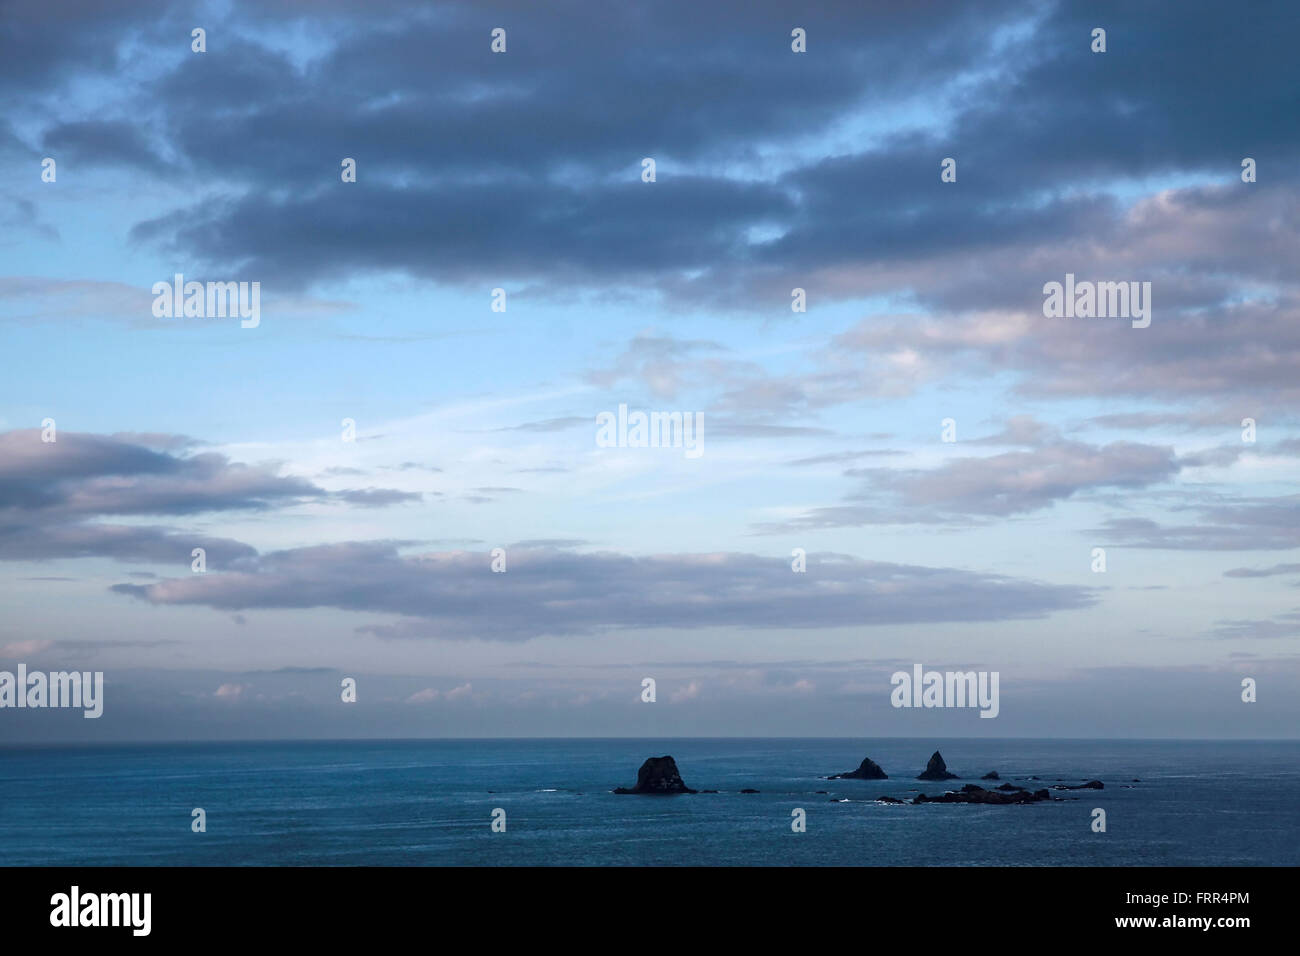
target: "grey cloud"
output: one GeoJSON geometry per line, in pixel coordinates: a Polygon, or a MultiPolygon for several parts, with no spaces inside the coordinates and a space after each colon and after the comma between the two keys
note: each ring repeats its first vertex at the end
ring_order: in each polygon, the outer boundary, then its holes
{"type": "Polygon", "coordinates": [[[1300,574],[1300,563],[1283,563],[1264,568],[1253,569],[1249,568],[1235,568],[1224,572],[1224,577],[1247,578],[1259,578],[1287,574],[1300,574]]]}
{"type": "Polygon", "coordinates": [[[1285,496],[1271,499],[1244,499],[1198,507],[1200,524],[1167,525],[1149,518],[1132,517],[1111,519],[1091,533],[1120,545],[1142,548],[1182,550],[1281,550],[1300,547],[1300,496],[1285,496]]]}
{"type": "Polygon", "coordinates": [[[732,627],[803,629],[930,622],[1013,620],[1090,606],[1096,599],[1088,588],[1049,585],[992,574],[856,560],[837,555],[810,555],[808,575],[792,575],[786,559],[740,554],[630,556],[611,553],[582,554],[556,549],[515,549],[508,574],[492,574],[484,555],[455,552],[402,555],[392,542],[365,542],[280,551],[241,561],[222,573],[175,578],[146,585],[116,585],[113,590],[157,604],[197,604],[225,611],[270,608],[330,607],[351,611],[399,615],[399,622],[364,626],[363,630],[388,637],[432,637],[518,641],[545,635],[575,635],[626,629],[732,627]]]}
{"type": "Polygon", "coordinates": [[[583,425],[592,425],[593,418],[569,416],[552,418],[533,422],[528,422],[517,425],[497,429],[497,431],[551,432],[560,431],[583,425]]]}
{"type": "Polygon", "coordinates": [[[276,503],[322,494],[322,490],[302,479],[277,476],[273,467],[243,465],[214,452],[178,457],[123,440],[81,433],[59,432],[55,442],[42,442],[39,428],[0,433],[0,515],[7,509],[21,508],[30,515],[49,510],[64,516],[189,514],[225,509],[265,509],[276,503]]]}
{"type": "Polygon", "coordinates": [[[63,558],[107,557],[122,561],[140,561],[189,567],[193,548],[204,548],[209,565],[223,566],[237,559],[253,557],[257,550],[239,541],[164,527],[110,524],[98,522],[19,523],[0,514],[0,560],[11,561],[46,560],[63,558]]]}
{"type": "Polygon", "coordinates": [[[58,124],[46,131],[42,148],[45,155],[55,156],[69,167],[73,165],[110,164],[132,167],[145,172],[157,174],[166,170],[168,166],[151,146],[138,126],[121,120],[94,120],[58,124]]]}
{"type": "MultiPolygon", "coordinates": [[[[918,522],[940,523],[955,515],[976,519],[1008,516],[1040,510],[1084,491],[1105,488],[1138,489],[1169,480],[1180,470],[1171,448],[1117,441],[1103,446],[1057,440],[1029,450],[979,457],[961,456],[934,469],[851,469],[851,474],[865,480],[865,490],[854,497],[868,500],[881,496],[883,504],[864,503],[814,509],[790,521],[758,526],[759,532],[918,522]]],[[[1041,439],[1046,431],[1025,426],[1023,422],[1013,430],[1013,437],[1041,439]]],[[[1000,445],[1008,436],[996,436],[1000,445]]]]}
{"type": "Polygon", "coordinates": [[[1222,620],[1217,622],[1210,636],[1219,639],[1231,640],[1247,638],[1264,639],[1289,638],[1300,636],[1300,612],[1283,613],[1272,619],[1261,620],[1253,619],[1222,620]]]}
{"type": "Polygon", "coordinates": [[[303,479],[279,475],[279,465],[243,465],[217,453],[173,454],[198,444],[184,436],[149,433],[122,433],[111,437],[59,430],[55,442],[42,442],[39,428],[0,433],[0,560],[28,560],[104,556],[119,560],[189,563],[192,548],[205,548],[208,560],[219,564],[254,555],[256,550],[241,542],[165,526],[112,523],[104,519],[150,516],[180,517],[232,511],[263,511],[291,506],[306,500],[334,500],[370,507],[420,499],[418,494],[378,489],[329,493],[303,479]]]}
{"type": "MultiPolygon", "coordinates": [[[[0,214],[0,227],[7,233],[29,233],[51,241],[59,241],[60,235],[57,229],[40,219],[35,203],[27,199],[7,198],[11,211],[7,214],[0,214]]],[[[7,240],[0,240],[0,243],[7,244],[7,240]]]]}
{"type": "Polygon", "coordinates": [[[1002,430],[991,435],[969,440],[970,445],[998,445],[1036,447],[1047,443],[1057,438],[1058,433],[1055,427],[1038,421],[1030,415],[1012,416],[1006,423],[1002,430]]]}
{"type": "Polygon", "coordinates": [[[422,501],[423,494],[416,492],[404,492],[399,490],[370,488],[337,492],[333,497],[346,503],[363,507],[378,507],[422,501]]]}
{"type": "Polygon", "coordinates": [[[883,457],[904,454],[900,450],[888,449],[881,449],[877,450],[868,450],[831,453],[806,457],[785,462],[786,466],[795,467],[810,466],[824,464],[840,464],[858,460],[865,457],[883,457]]]}

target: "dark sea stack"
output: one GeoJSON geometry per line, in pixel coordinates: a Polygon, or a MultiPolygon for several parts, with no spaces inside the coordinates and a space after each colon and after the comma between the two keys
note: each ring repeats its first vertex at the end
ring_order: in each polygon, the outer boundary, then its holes
{"type": "Polygon", "coordinates": [[[917,776],[918,780],[941,780],[958,779],[957,775],[949,772],[940,752],[936,751],[930,759],[924,772],[917,776]]]}
{"type": "Polygon", "coordinates": [[[959,791],[949,791],[939,796],[929,797],[922,793],[913,799],[912,804],[939,803],[953,804],[955,803],[996,805],[1026,804],[1052,800],[1049,790],[1043,789],[1032,792],[1021,790],[1013,792],[1000,792],[985,789],[973,784],[967,784],[959,791]]]}
{"type": "Polygon", "coordinates": [[[981,777],[981,779],[988,780],[1000,780],[1000,777],[997,771],[991,771],[981,777]]]}
{"type": "Polygon", "coordinates": [[[697,792],[684,784],[672,756],[649,757],[639,769],[636,786],[632,788],[616,788],[613,792],[617,794],[639,794],[654,795],[693,794],[697,792]]]}
{"type": "Polygon", "coordinates": [[[887,775],[882,768],[868,757],[864,759],[856,770],[839,774],[832,775],[826,779],[853,779],[876,780],[888,779],[887,775]]]}
{"type": "Polygon", "coordinates": [[[1104,789],[1104,784],[1098,780],[1092,780],[1079,785],[1059,785],[1053,788],[1059,790],[1078,790],[1082,789],[1099,790],[1104,789]]]}

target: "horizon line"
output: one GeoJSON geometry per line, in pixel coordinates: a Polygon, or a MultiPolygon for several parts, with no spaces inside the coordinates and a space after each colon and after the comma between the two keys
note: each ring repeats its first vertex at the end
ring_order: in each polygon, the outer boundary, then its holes
{"type": "Polygon", "coordinates": [[[59,741],[0,742],[0,750],[69,747],[230,744],[284,744],[453,742],[584,741],[704,741],[788,740],[905,741],[933,740],[966,741],[1139,742],[1173,742],[1200,743],[1215,742],[1266,743],[1300,743],[1300,737],[1048,737],[1022,736],[994,737],[895,736],[887,737],[853,736],[782,736],[778,735],[726,736],[627,736],[522,736],[510,737],[488,736],[449,737],[327,737],[168,739],[77,740],[59,741]]]}

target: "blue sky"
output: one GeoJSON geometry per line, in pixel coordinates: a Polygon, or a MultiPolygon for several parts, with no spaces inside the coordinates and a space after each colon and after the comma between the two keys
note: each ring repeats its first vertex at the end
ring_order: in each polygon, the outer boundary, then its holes
{"type": "Polygon", "coordinates": [[[1241,18],[1223,4],[829,4],[815,13],[768,2],[593,11],[585,4],[302,4],[268,3],[0,6],[0,602],[0,666],[105,671],[105,716],[3,712],[0,739],[564,734],[1295,736],[1300,608],[1298,205],[1294,10],[1277,3],[1241,18]],[[1002,674],[1001,715],[892,710],[889,674],[913,664],[1002,674]],[[174,276],[262,284],[261,325],[223,318],[155,319],[150,287],[174,276]],[[1150,281],[1153,323],[1043,317],[1044,282],[1150,281]],[[704,453],[597,446],[595,418],[618,407],[702,415],[704,453]],[[357,704],[338,700],[341,677],[359,680],[357,704]],[[1240,702],[1241,678],[1258,680],[1259,703],[1240,702]],[[659,700],[640,703],[642,678],[658,680],[659,700]],[[209,569],[191,573],[191,547],[203,545],[209,569]],[[791,52],[792,28],[807,29],[807,53],[791,52]],[[507,549],[507,573],[490,572],[494,547],[507,549]],[[1090,51],[1092,28],[1107,29],[1107,52],[1090,51]],[[357,159],[357,182],[340,181],[342,158],[357,159]],[[506,53],[488,49],[494,27],[507,29],[506,53]],[[943,158],[957,159],[957,182],[940,182],[943,158]],[[805,575],[789,569],[794,548],[809,554],[805,575]],[[207,52],[191,51],[192,28],[207,30],[207,52]],[[1257,161],[1257,182],[1241,181],[1242,158],[1257,161]],[[57,181],[41,181],[42,158],[57,160],[57,181]],[[807,312],[791,311],[793,288],[807,290],[807,312]]]}

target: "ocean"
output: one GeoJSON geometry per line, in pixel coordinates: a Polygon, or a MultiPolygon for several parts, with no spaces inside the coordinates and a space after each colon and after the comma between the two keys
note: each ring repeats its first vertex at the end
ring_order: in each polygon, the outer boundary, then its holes
{"type": "Polygon", "coordinates": [[[0,746],[0,864],[11,866],[215,865],[696,866],[834,865],[1031,866],[1300,865],[1300,741],[1118,741],[991,739],[691,739],[301,741],[41,747],[0,746]],[[958,788],[990,771],[1030,789],[1100,778],[1104,791],[1052,791],[1066,800],[1020,806],[890,805],[873,802],[880,794],[904,799],[958,788]],[[613,795],[611,788],[633,785],[644,758],[672,754],[688,787],[723,792],[663,797],[613,795]],[[936,748],[962,780],[934,784],[915,780],[936,748]],[[825,780],[826,775],[855,769],[866,755],[881,764],[891,780],[825,780]],[[191,831],[194,808],[205,812],[206,833],[191,831]],[[793,832],[794,809],[805,810],[806,832],[793,832]],[[1093,832],[1094,808],[1106,813],[1106,832],[1093,832]],[[505,832],[491,829],[496,809],[505,810],[505,832]]]}

